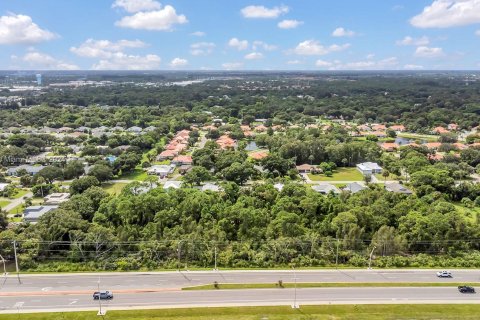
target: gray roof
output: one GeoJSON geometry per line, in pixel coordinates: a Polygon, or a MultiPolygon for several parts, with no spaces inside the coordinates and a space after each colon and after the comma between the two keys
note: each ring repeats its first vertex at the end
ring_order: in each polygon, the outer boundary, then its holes
{"type": "Polygon", "coordinates": [[[401,184],[396,182],[391,182],[393,183],[386,183],[385,186],[385,190],[390,191],[388,192],[393,192],[407,194],[412,194],[413,192],[401,184]]]}
{"type": "Polygon", "coordinates": [[[328,194],[328,193],[332,192],[336,194],[340,193],[339,189],[333,185],[329,183],[319,183],[321,184],[312,185],[312,189],[317,192],[324,194],[328,194]]]}
{"type": "Polygon", "coordinates": [[[179,189],[181,187],[182,183],[182,181],[166,181],[163,187],[165,189],[172,188],[179,189]]]}
{"type": "Polygon", "coordinates": [[[356,193],[365,189],[367,188],[361,184],[357,182],[353,182],[346,185],[343,189],[344,191],[348,191],[352,193],[356,193]]]}
{"type": "Polygon", "coordinates": [[[58,206],[54,205],[46,205],[42,206],[31,206],[25,209],[24,212],[24,220],[28,222],[37,222],[40,217],[49,212],[58,208],[58,206]]]}
{"type": "Polygon", "coordinates": [[[16,174],[17,172],[18,171],[24,169],[30,174],[32,174],[32,175],[37,173],[44,168],[46,167],[42,166],[37,166],[25,165],[21,165],[16,167],[10,168],[7,170],[7,174],[16,174]]]}

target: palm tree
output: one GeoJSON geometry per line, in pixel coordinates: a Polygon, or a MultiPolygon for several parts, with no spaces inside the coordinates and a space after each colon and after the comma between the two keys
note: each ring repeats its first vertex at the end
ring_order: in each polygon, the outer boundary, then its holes
{"type": "Polygon", "coordinates": [[[390,173],[388,170],[384,170],[382,173],[382,176],[384,177],[384,181],[386,184],[386,181],[387,177],[391,174],[390,173]]]}
{"type": "Polygon", "coordinates": [[[37,184],[40,185],[41,192],[42,198],[44,197],[43,186],[44,183],[45,185],[45,179],[43,177],[39,176],[37,179],[37,184]]]}

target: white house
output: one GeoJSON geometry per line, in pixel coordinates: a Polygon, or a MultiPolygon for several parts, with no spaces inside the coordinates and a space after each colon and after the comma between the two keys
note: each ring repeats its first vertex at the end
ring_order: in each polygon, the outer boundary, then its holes
{"type": "Polygon", "coordinates": [[[4,190],[8,185],[8,183],[0,183],[0,192],[4,191],[4,190]]]}
{"type": "Polygon", "coordinates": [[[357,169],[365,176],[379,173],[382,173],[382,169],[383,170],[377,163],[373,162],[365,162],[356,165],[357,169]]]}
{"type": "Polygon", "coordinates": [[[312,189],[315,191],[325,195],[331,193],[329,192],[333,192],[335,194],[339,194],[340,192],[340,190],[336,187],[333,185],[329,183],[318,183],[320,184],[312,185],[312,189]]]}
{"type": "Polygon", "coordinates": [[[181,187],[182,183],[182,181],[166,181],[163,187],[165,189],[173,188],[175,189],[179,189],[181,187]]]}
{"type": "Polygon", "coordinates": [[[176,166],[168,165],[154,165],[147,170],[147,173],[150,175],[156,175],[161,177],[162,178],[166,177],[174,171],[175,167],[176,166]]]}
{"type": "Polygon", "coordinates": [[[44,203],[47,205],[58,205],[62,203],[67,201],[70,197],[70,193],[52,193],[44,198],[44,203]]]}
{"type": "Polygon", "coordinates": [[[42,216],[45,214],[58,208],[58,206],[54,205],[48,205],[44,206],[31,206],[25,209],[23,213],[24,215],[24,220],[25,222],[36,223],[40,218],[42,216]]]}

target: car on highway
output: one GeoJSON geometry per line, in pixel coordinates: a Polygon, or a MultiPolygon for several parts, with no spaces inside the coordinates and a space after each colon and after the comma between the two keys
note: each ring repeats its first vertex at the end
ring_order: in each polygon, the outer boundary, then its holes
{"type": "Polygon", "coordinates": [[[450,271],[440,271],[436,273],[437,277],[444,278],[452,278],[452,275],[450,271]]]}
{"type": "Polygon", "coordinates": [[[464,285],[465,286],[458,286],[458,289],[460,293],[475,293],[475,289],[473,287],[464,285]]]}
{"type": "Polygon", "coordinates": [[[99,300],[97,299],[104,300],[108,300],[113,299],[113,294],[111,291],[105,290],[107,291],[100,291],[94,292],[93,297],[94,300],[99,300]]]}

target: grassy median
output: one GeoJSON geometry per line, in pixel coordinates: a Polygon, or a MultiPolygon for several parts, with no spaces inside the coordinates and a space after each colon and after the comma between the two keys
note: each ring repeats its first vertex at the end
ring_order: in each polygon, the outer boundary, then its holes
{"type": "MultiPolygon", "coordinates": [[[[338,283],[296,283],[297,288],[319,288],[326,287],[324,288],[338,287],[456,287],[461,285],[480,286],[480,283],[463,283],[441,282],[421,282],[417,283],[413,282],[412,283],[378,282],[379,283],[371,282],[367,283],[353,282],[348,283],[346,282],[342,282],[338,283]]],[[[216,284],[209,284],[182,288],[182,290],[216,290],[227,289],[231,290],[236,289],[254,289],[295,288],[295,283],[258,283],[252,284],[218,283],[216,284]]]]}
{"type": "MultiPolygon", "coordinates": [[[[309,319],[322,320],[401,320],[405,319],[426,320],[443,320],[458,319],[467,320],[479,318],[480,310],[480,305],[471,305],[466,305],[339,305],[317,306],[303,306],[299,309],[293,309],[287,306],[273,307],[248,307],[226,308],[173,309],[155,310],[109,311],[104,318],[119,320],[142,320],[146,319],[161,320],[242,320],[305,320],[309,319]]],[[[77,320],[100,319],[94,311],[89,312],[21,314],[0,315],[1,320],[77,320]]]]}

